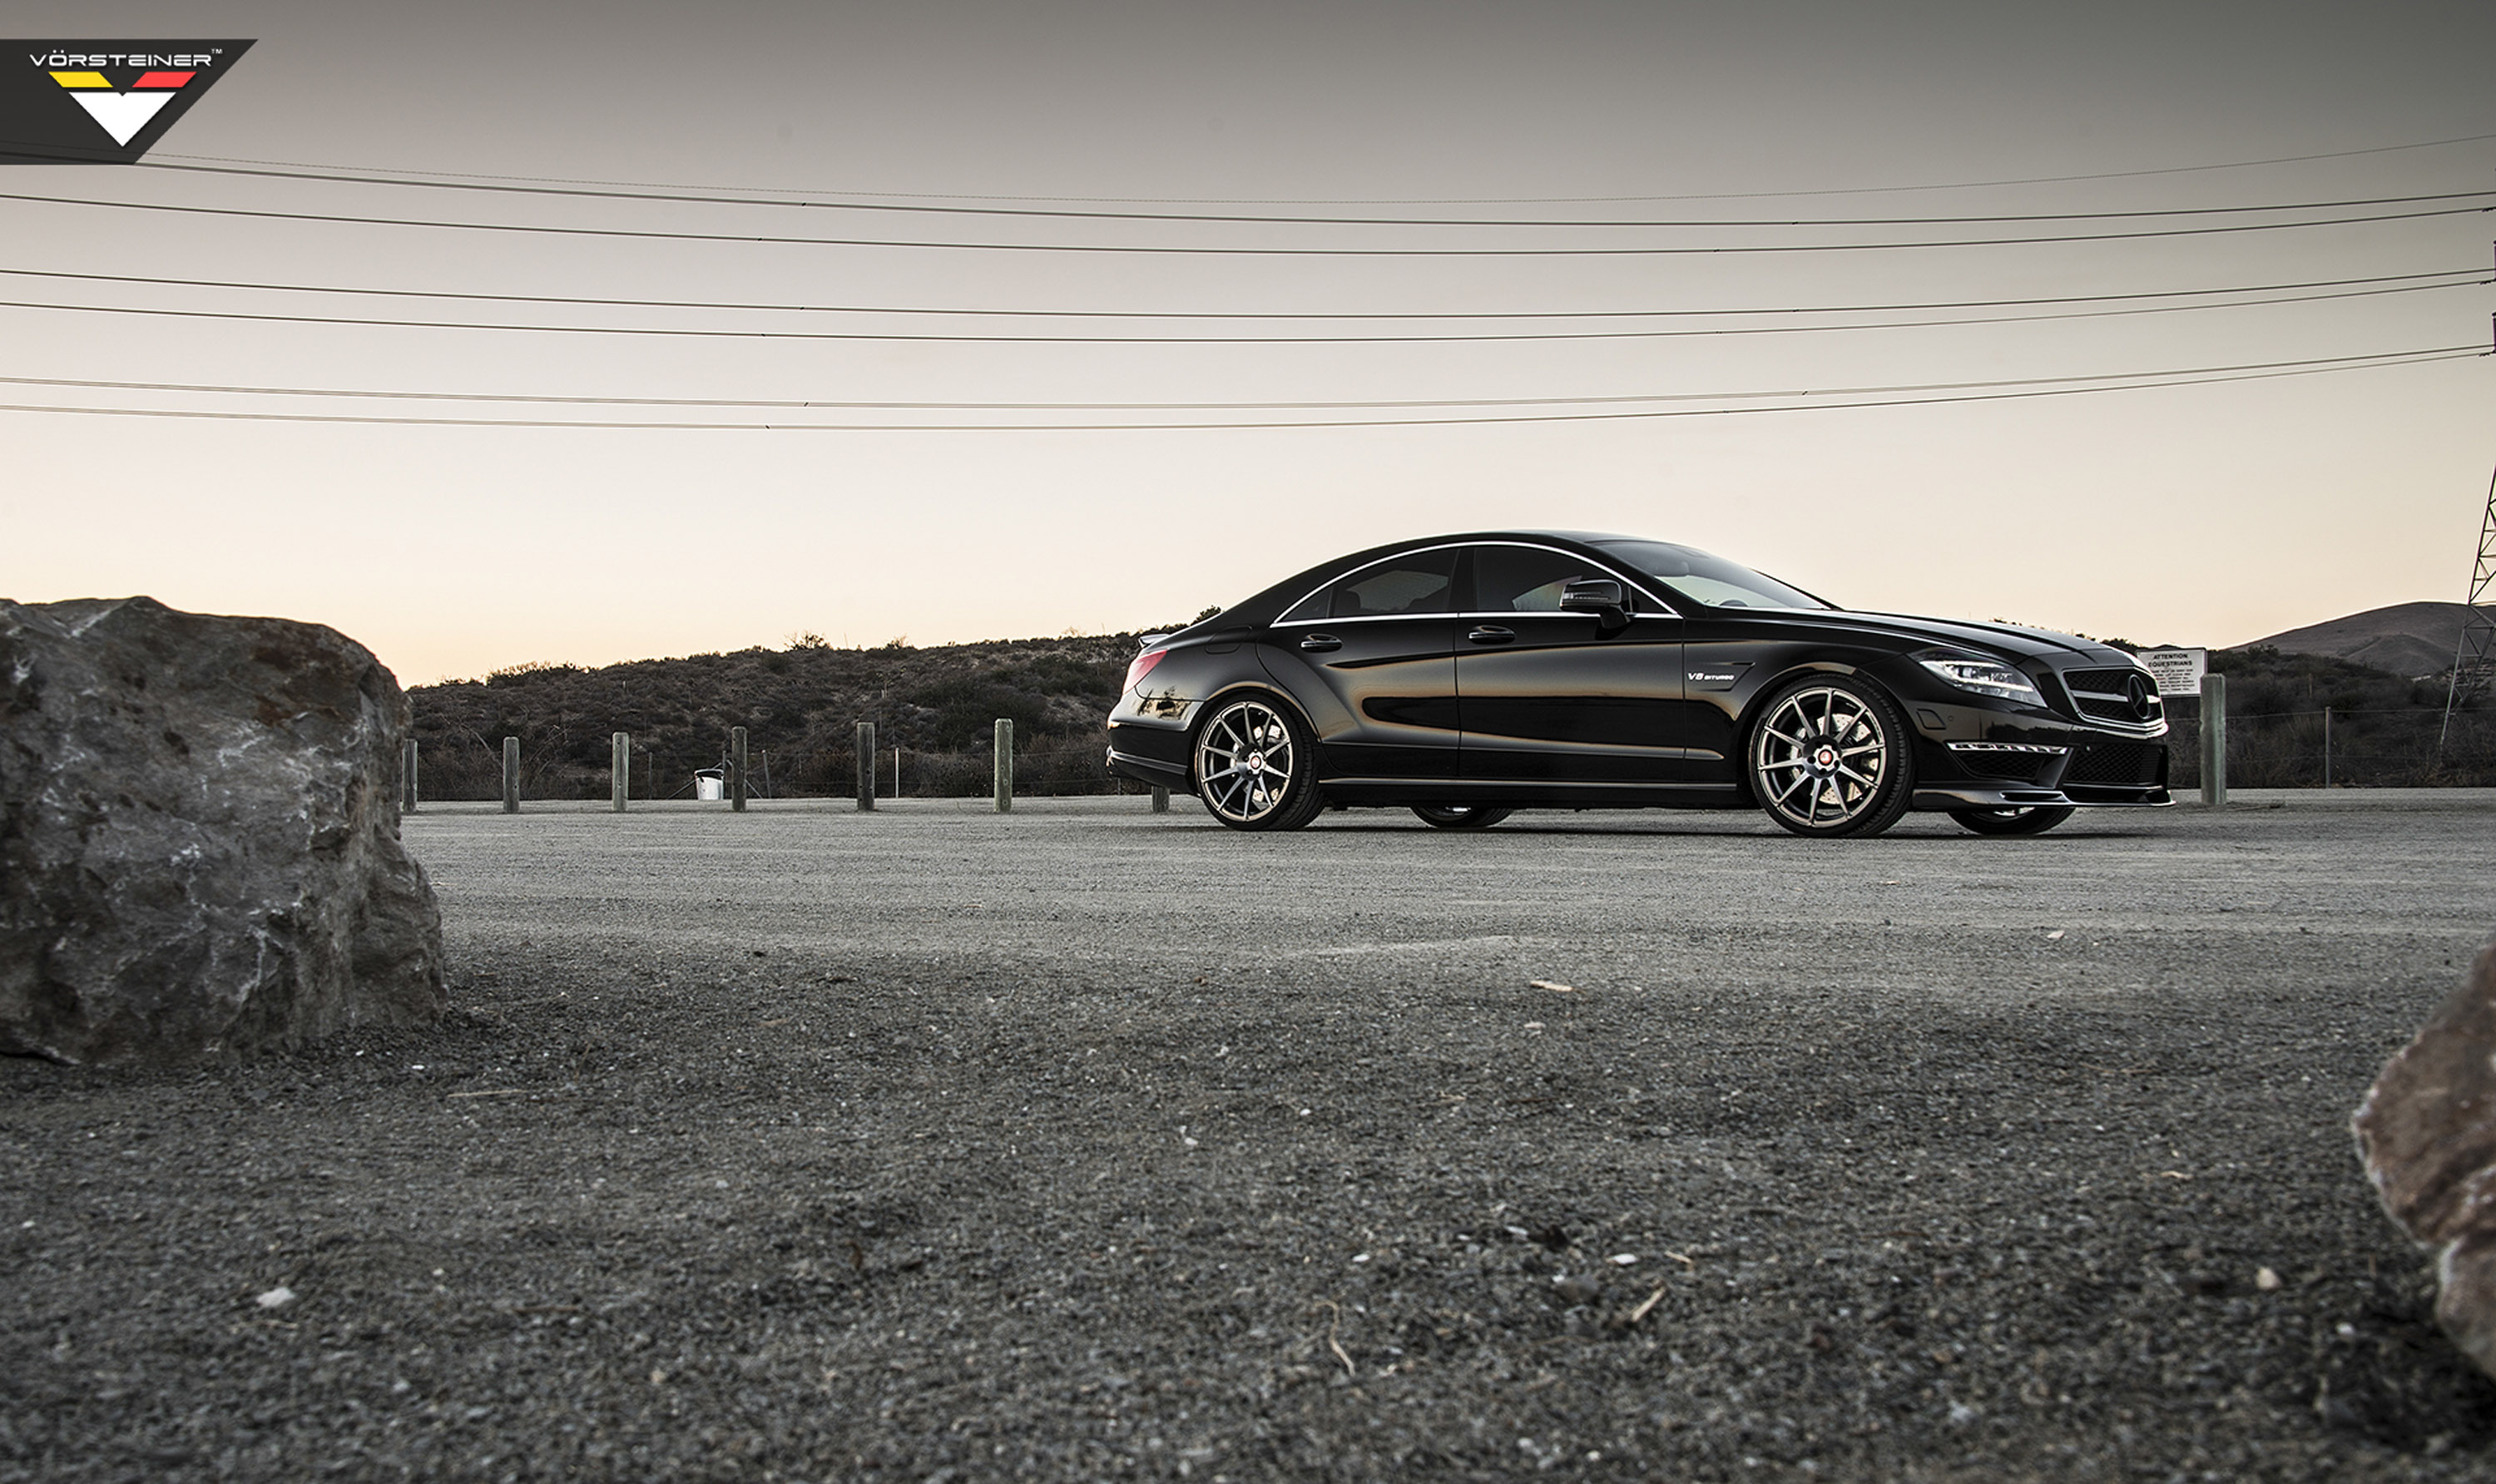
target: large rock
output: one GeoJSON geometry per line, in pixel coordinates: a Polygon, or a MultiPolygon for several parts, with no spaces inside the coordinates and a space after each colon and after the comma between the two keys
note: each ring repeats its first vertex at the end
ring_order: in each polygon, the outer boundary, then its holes
{"type": "Polygon", "coordinates": [[[0,599],[0,1051],[79,1063],[176,1059],[258,1046],[297,1044],[349,1026],[427,1021],[444,1011],[439,913],[430,886],[398,839],[397,755],[409,709],[396,681],[369,651],[326,627],[274,619],[197,615],[139,598],[22,605],[0,599]]]}
{"type": "Polygon", "coordinates": [[[2437,1253],[2440,1287],[2437,1315],[2444,1330],[2482,1370],[2496,1376],[2496,945],[2481,953],[2464,982],[2441,1005],[2418,1035],[2386,1066],[2352,1121],[2362,1160],[2385,1208],[2418,1242],[2437,1253]]]}

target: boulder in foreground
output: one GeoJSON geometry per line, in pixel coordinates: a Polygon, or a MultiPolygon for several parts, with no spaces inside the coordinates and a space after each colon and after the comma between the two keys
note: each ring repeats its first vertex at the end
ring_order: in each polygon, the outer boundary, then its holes
{"type": "Polygon", "coordinates": [[[398,840],[397,756],[409,712],[398,683],[368,650],[328,628],[277,619],[198,615],[139,598],[22,604],[0,600],[0,1051],[78,1063],[179,1059],[260,1046],[299,1044],[350,1026],[426,1022],[446,1008],[438,910],[429,883],[398,840]]]}
{"type": "Polygon", "coordinates": [[[2448,1335],[2482,1371],[2496,1376],[2496,945],[2481,952],[2464,982],[2442,1004],[2417,1036],[2386,1066],[2352,1121],[2367,1174],[2387,1211],[2416,1240],[2437,1253],[2440,1290],[2436,1316],[2448,1335]]]}

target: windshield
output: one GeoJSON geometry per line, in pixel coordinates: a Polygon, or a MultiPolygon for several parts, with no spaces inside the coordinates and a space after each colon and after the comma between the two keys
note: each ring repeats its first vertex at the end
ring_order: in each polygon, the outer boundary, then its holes
{"type": "Polygon", "coordinates": [[[1652,576],[1685,597],[1707,606],[1825,610],[1832,605],[1763,574],[1694,548],[1649,541],[1613,541],[1595,543],[1640,573],[1652,576]]]}

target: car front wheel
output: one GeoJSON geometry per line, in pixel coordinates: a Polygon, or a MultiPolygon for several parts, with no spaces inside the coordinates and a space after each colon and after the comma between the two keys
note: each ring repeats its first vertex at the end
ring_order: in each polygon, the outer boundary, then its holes
{"type": "Polygon", "coordinates": [[[1450,804],[1412,805],[1414,815],[1435,828],[1455,830],[1483,829],[1499,822],[1511,815],[1511,808],[1482,805],[1450,804]]]}
{"type": "Polygon", "coordinates": [[[1912,767],[1906,725],[1895,705],[1878,688],[1853,678],[1806,677],[1778,692],[1763,709],[1752,732],[1748,754],[1750,779],[1757,800],[1773,820],[1790,831],[1808,836],[1872,836],[1887,830],[1904,815],[1912,799],[1912,767]]]}
{"type": "Polygon", "coordinates": [[[1221,706],[1200,728],[1194,752],[1199,796],[1219,822],[1231,828],[1246,830],[1289,830],[1306,826],[1324,807],[1316,777],[1316,745],[1307,728],[1286,709],[1263,697],[1242,697],[1221,706]]]}

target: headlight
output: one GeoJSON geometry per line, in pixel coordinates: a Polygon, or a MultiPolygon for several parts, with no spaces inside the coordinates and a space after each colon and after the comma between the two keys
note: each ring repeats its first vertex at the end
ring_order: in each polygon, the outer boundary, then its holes
{"type": "Polygon", "coordinates": [[[2043,698],[2033,684],[2021,673],[2006,665],[1991,661],[1948,659],[1927,659],[1919,662],[1924,667],[1955,687],[1981,694],[2043,705],[2043,698]]]}

